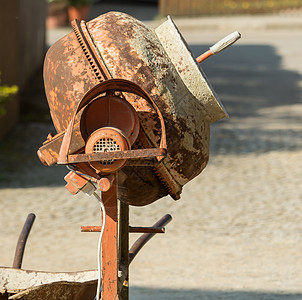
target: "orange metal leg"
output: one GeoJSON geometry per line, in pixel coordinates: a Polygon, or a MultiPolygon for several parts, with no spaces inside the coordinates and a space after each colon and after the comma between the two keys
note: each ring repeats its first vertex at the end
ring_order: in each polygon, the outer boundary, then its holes
{"type": "Polygon", "coordinates": [[[101,300],[114,300],[119,299],[118,284],[118,218],[117,195],[117,187],[116,174],[111,187],[107,192],[102,192],[102,200],[104,204],[106,211],[106,224],[104,233],[103,237],[102,248],[102,285],[101,300]]]}

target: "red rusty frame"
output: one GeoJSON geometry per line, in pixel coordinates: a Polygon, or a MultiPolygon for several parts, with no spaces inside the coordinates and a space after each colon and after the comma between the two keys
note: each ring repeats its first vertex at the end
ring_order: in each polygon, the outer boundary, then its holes
{"type": "Polygon", "coordinates": [[[118,210],[117,189],[117,185],[116,174],[115,172],[111,187],[107,192],[102,192],[102,200],[104,204],[106,212],[106,223],[102,243],[102,286],[101,299],[106,300],[113,300],[120,299],[119,294],[119,283],[118,278],[119,264],[118,259],[119,255],[118,250],[118,210]]]}
{"type": "MultiPolygon", "coordinates": [[[[165,229],[161,227],[137,227],[129,226],[129,233],[165,233],[165,229]]],[[[81,226],[81,232],[101,232],[102,228],[101,226],[81,226]]]]}
{"type": "MultiPolygon", "coordinates": [[[[140,250],[156,233],[165,233],[164,225],[168,224],[172,218],[170,215],[166,215],[158,221],[151,227],[137,227],[129,226],[129,206],[118,201],[117,196],[118,187],[117,180],[117,171],[98,180],[98,184],[99,188],[102,193],[102,201],[104,205],[106,214],[106,221],[102,241],[102,281],[101,300],[129,300],[128,280],[129,270],[129,265],[140,250]],[[129,237],[129,233],[144,233],[133,245],[130,250],[128,245],[129,237]],[[104,185],[103,181],[107,182],[104,185]]],[[[100,226],[81,226],[81,232],[100,232],[103,228],[100,226]]],[[[78,188],[82,188],[83,182],[77,180],[72,183],[75,185],[79,184],[78,188]]],[[[77,173],[75,176],[79,176],[77,173]]]]}
{"type": "Polygon", "coordinates": [[[167,152],[166,149],[162,148],[153,148],[149,149],[143,149],[129,150],[119,151],[101,152],[89,153],[78,155],[77,154],[68,156],[68,163],[72,164],[76,163],[85,162],[89,161],[89,162],[105,160],[120,159],[126,159],[145,158],[157,156],[162,157],[160,156],[165,156],[167,152]]]}

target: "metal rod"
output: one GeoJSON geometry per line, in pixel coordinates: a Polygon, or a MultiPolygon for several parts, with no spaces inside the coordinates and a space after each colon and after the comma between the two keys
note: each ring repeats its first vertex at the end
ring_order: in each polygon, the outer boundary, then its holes
{"type": "Polygon", "coordinates": [[[13,263],[13,268],[20,269],[21,269],[22,262],[25,248],[27,240],[28,237],[35,219],[35,214],[32,213],[28,214],[28,215],[22,230],[19,237],[16,248],[15,253],[15,255],[13,263]]]}
{"type": "MultiPolygon", "coordinates": [[[[161,227],[137,227],[129,226],[129,232],[132,233],[165,233],[165,228],[161,227]]],[[[81,226],[81,232],[101,232],[102,228],[102,226],[81,226]]]]}
{"type": "Polygon", "coordinates": [[[119,248],[119,270],[120,268],[119,277],[119,292],[120,300],[129,300],[129,275],[128,277],[129,271],[129,206],[125,203],[121,201],[118,201],[119,215],[119,244],[118,242],[119,248]]]}
{"type": "MultiPolygon", "coordinates": [[[[144,233],[143,235],[136,240],[129,251],[129,265],[141,249],[155,234],[156,233],[144,233]]],[[[172,220],[172,216],[168,214],[167,214],[164,216],[153,225],[152,227],[163,227],[167,224],[172,220]]]]}
{"type": "Polygon", "coordinates": [[[241,38],[241,34],[237,31],[235,31],[222,39],[212,46],[209,50],[202,54],[198,57],[196,59],[197,62],[200,63],[209,57],[218,53],[224,50],[233,44],[239,39],[241,38]]]}
{"type": "Polygon", "coordinates": [[[213,55],[213,52],[210,50],[206,51],[206,52],[202,54],[198,57],[196,59],[197,62],[200,63],[208,58],[213,55]]]}
{"type": "Polygon", "coordinates": [[[102,226],[81,226],[81,232],[101,232],[102,228],[102,226]]]}
{"type": "Polygon", "coordinates": [[[161,227],[135,227],[129,226],[129,232],[132,233],[165,233],[165,228],[161,227]]]}
{"type": "MultiPolygon", "coordinates": [[[[89,162],[96,161],[104,160],[121,159],[129,159],[153,157],[161,156],[165,157],[167,152],[165,148],[151,148],[147,149],[142,149],[128,150],[120,151],[100,152],[80,154],[75,154],[69,155],[68,162],[69,164],[91,161],[89,162]]],[[[59,161],[58,164],[60,164],[59,161]]]]}

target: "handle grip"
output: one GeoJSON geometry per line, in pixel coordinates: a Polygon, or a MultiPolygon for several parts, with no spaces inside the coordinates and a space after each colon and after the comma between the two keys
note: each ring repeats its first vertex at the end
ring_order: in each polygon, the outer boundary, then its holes
{"type": "Polygon", "coordinates": [[[210,48],[210,49],[214,55],[220,52],[230,46],[234,43],[239,39],[241,38],[241,34],[237,31],[235,31],[222,39],[215,44],[211,47],[210,48]]]}

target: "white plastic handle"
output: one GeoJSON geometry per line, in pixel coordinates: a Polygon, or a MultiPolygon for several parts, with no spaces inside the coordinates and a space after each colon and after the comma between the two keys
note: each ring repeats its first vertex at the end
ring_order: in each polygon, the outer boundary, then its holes
{"type": "Polygon", "coordinates": [[[234,43],[239,39],[241,38],[241,34],[237,31],[234,32],[225,37],[221,40],[215,44],[211,47],[210,48],[210,49],[214,55],[220,52],[230,46],[234,43]]]}

